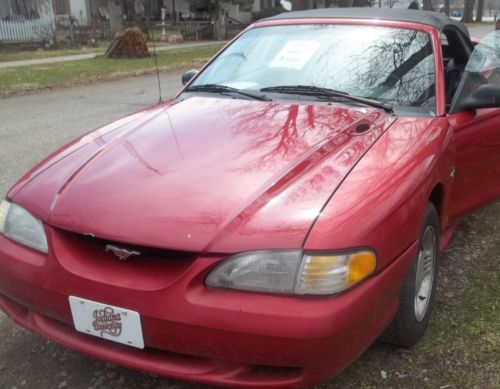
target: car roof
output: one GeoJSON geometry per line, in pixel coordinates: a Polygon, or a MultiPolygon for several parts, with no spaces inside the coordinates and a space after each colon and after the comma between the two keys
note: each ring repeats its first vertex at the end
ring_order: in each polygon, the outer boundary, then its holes
{"type": "Polygon", "coordinates": [[[374,19],[417,23],[432,26],[440,31],[444,31],[448,27],[456,28],[469,38],[469,33],[466,27],[461,23],[450,18],[442,13],[409,9],[377,8],[326,8],[322,9],[315,9],[303,11],[298,11],[286,12],[263,20],[267,21],[278,20],[320,18],[360,19],[374,19]]]}

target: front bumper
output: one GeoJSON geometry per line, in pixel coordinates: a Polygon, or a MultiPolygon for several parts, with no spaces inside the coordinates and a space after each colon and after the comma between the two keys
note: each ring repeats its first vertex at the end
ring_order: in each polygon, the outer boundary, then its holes
{"type": "Polygon", "coordinates": [[[87,262],[81,259],[92,253],[71,252],[71,245],[52,229],[48,234],[52,249],[47,257],[0,236],[0,307],[18,324],[71,349],[108,361],[129,367],[175,378],[233,387],[300,387],[315,384],[345,368],[374,340],[390,321],[398,306],[399,288],[417,249],[416,243],[408,249],[385,270],[344,294],[328,298],[306,298],[209,289],[203,286],[203,278],[221,257],[200,257],[185,266],[181,264],[168,276],[162,277],[161,267],[171,264],[157,263],[153,273],[141,262],[97,261],[89,256],[87,262]],[[75,331],[67,298],[71,295],[140,312],[145,346],[145,350],[137,350],[75,331]]]}

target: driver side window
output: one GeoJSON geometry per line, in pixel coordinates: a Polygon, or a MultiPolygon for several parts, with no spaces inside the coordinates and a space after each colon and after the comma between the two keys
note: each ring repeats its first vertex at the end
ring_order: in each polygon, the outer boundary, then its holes
{"type": "Polygon", "coordinates": [[[451,107],[453,113],[462,109],[471,109],[499,107],[500,105],[500,31],[493,31],[488,34],[476,45],[467,65],[451,107]]]}
{"type": "Polygon", "coordinates": [[[441,39],[443,58],[444,75],[445,81],[446,101],[447,111],[449,111],[461,80],[463,76],[472,50],[467,44],[461,32],[453,28],[447,28],[442,34],[441,39]]]}

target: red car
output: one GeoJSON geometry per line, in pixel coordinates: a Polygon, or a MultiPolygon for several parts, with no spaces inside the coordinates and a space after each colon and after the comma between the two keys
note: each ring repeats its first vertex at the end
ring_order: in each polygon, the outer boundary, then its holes
{"type": "Polygon", "coordinates": [[[402,346],[415,345],[427,328],[435,295],[439,253],[445,249],[461,217],[500,196],[500,94],[495,41],[490,35],[473,49],[466,27],[442,15],[413,10],[363,9],[330,9],[287,13],[253,24],[198,72],[185,73],[186,87],[173,99],[106,126],[72,142],[36,166],[11,189],[0,207],[0,307],[18,324],[71,349],[118,364],[171,377],[233,387],[295,387],[316,384],[346,367],[378,337],[402,346]]]}

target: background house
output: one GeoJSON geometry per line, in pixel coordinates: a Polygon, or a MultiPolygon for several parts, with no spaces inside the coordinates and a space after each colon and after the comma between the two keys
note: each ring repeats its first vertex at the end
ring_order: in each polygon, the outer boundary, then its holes
{"type": "MultiPolygon", "coordinates": [[[[92,14],[90,10],[92,6],[92,0],[52,0],[54,10],[56,15],[70,15],[76,19],[79,24],[85,25],[90,23],[92,19],[92,14]]],[[[103,1],[105,7],[105,1],[103,1]]]]}
{"type": "MultiPolygon", "coordinates": [[[[160,20],[161,8],[167,9],[167,20],[171,21],[190,20],[210,20],[210,13],[213,13],[215,4],[214,0],[104,0],[52,0],[53,8],[56,15],[70,15],[75,18],[80,25],[90,25],[93,19],[109,19],[108,8],[108,3],[119,3],[122,8],[125,20],[132,14],[145,18],[149,7],[150,16],[152,20],[160,20]]],[[[235,3],[221,1],[220,6],[229,17],[247,25],[251,20],[251,15],[252,11],[258,11],[263,8],[272,6],[275,0],[253,0],[253,3],[249,0],[249,6],[245,6],[235,3]]]]}
{"type": "Polygon", "coordinates": [[[0,3],[0,43],[44,42],[48,43],[52,40],[55,31],[54,14],[51,0],[2,0],[0,3]]]}
{"type": "Polygon", "coordinates": [[[0,3],[0,20],[32,20],[41,18],[45,16],[54,14],[51,0],[2,0],[0,3]]]}

